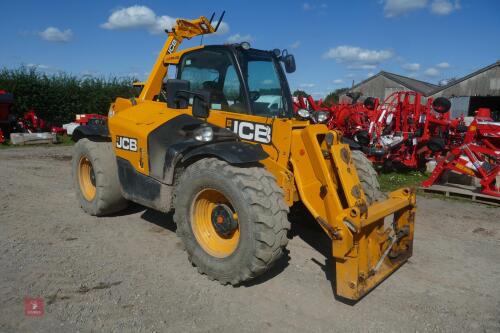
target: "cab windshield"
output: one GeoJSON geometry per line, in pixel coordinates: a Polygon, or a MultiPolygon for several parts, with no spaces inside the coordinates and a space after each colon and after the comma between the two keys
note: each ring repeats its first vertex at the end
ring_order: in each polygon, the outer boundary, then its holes
{"type": "Polygon", "coordinates": [[[251,52],[242,52],[242,68],[244,77],[247,82],[250,102],[252,109],[252,113],[259,116],[272,117],[290,117],[292,112],[290,109],[291,105],[287,101],[287,91],[288,87],[283,87],[285,80],[280,77],[285,77],[278,62],[267,54],[261,54],[255,53],[251,52]]]}
{"type": "Polygon", "coordinates": [[[231,49],[226,47],[207,47],[207,48],[188,53],[181,58],[180,69],[177,74],[178,79],[190,81],[190,91],[204,90],[210,92],[210,109],[239,113],[252,114],[265,117],[284,117],[289,118],[293,116],[293,109],[290,92],[284,73],[279,62],[270,52],[255,50],[234,50],[236,53],[231,54],[231,49]]]}

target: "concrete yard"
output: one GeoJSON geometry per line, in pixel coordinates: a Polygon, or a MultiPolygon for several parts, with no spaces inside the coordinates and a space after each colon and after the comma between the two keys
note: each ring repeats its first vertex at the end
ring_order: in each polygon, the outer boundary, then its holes
{"type": "Polygon", "coordinates": [[[410,261],[355,305],[336,300],[332,287],[334,279],[329,240],[316,225],[299,221],[293,224],[288,255],[270,273],[249,284],[239,287],[223,286],[197,273],[188,260],[182,244],[176,236],[172,217],[134,205],[118,216],[99,218],[88,216],[80,209],[72,186],[70,164],[72,147],[26,147],[0,150],[0,332],[48,331],[53,332],[133,332],[137,331],[158,332],[327,332],[360,331],[391,332],[438,331],[442,332],[473,331],[500,332],[500,209],[480,204],[419,196],[414,249],[414,254],[410,261]],[[46,312],[40,317],[24,316],[24,297],[43,297],[46,312]]]}

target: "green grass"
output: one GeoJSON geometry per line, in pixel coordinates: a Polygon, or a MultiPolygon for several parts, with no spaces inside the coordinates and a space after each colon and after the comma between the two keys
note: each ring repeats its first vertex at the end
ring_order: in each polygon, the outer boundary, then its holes
{"type": "Polygon", "coordinates": [[[71,137],[65,134],[66,135],[57,135],[58,146],[59,145],[69,146],[74,145],[75,142],[71,139],[71,137]]]}
{"type": "Polygon", "coordinates": [[[429,174],[422,173],[417,171],[410,171],[398,173],[394,172],[388,173],[383,173],[379,175],[378,179],[381,186],[382,191],[387,192],[395,190],[399,188],[406,187],[419,187],[420,183],[429,177],[429,174]]]}

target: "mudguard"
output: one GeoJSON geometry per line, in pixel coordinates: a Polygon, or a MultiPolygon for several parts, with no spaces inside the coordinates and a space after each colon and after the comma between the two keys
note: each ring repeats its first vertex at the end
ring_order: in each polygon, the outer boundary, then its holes
{"type": "Polygon", "coordinates": [[[107,123],[103,124],[93,124],[81,125],[75,128],[72,135],[72,140],[75,142],[83,138],[89,138],[101,141],[111,141],[111,140],[108,128],[107,123]]]}
{"type": "Polygon", "coordinates": [[[216,157],[231,164],[243,164],[257,162],[267,158],[268,154],[264,151],[260,145],[237,141],[229,141],[225,142],[219,142],[199,147],[189,151],[183,156],[182,161],[183,162],[195,157],[208,156],[216,157]]]}
{"type": "Polygon", "coordinates": [[[341,140],[342,143],[349,145],[349,148],[352,150],[361,150],[362,148],[362,146],[360,144],[353,140],[345,137],[342,137],[341,140]]]}

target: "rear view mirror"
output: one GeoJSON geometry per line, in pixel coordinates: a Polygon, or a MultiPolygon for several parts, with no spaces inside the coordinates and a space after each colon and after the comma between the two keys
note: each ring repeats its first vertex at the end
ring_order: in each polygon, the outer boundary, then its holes
{"type": "Polygon", "coordinates": [[[192,114],[194,117],[201,118],[208,118],[210,109],[210,92],[209,92],[205,90],[201,90],[193,94],[193,99],[192,114]]]}
{"type": "Polygon", "coordinates": [[[190,88],[190,82],[186,80],[172,79],[168,79],[165,85],[166,95],[166,100],[168,108],[179,109],[186,109],[189,105],[189,96],[188,92],[190,88]]]}
{"type": "Polygon", "coordinates": [[[290,54],[288,54],[282,58],[285,66],[285,69],[287,73],[291,73],[295,72],[296,68],[296,65],[294,56],[290,54]]]}

